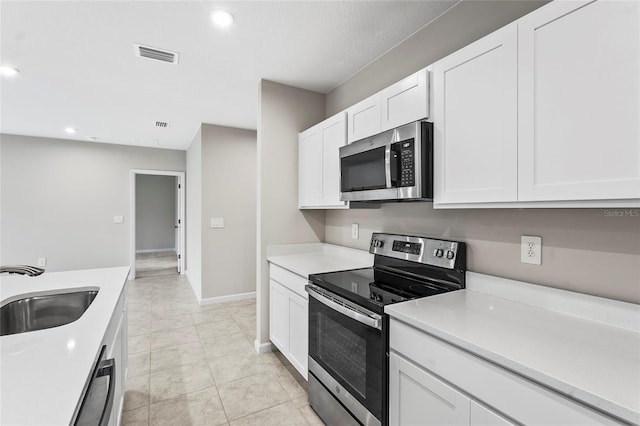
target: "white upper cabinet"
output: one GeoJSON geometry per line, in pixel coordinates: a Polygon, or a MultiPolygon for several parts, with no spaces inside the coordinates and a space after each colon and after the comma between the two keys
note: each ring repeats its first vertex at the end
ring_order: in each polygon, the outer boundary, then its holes
{"type": "Polygon", "coordinates": [[[549,3],[517,21],[443,59],[434,65],[434,115],[435,143],[434,207],[605,207],[640,206],[640,1],[595,1],[561,1],[549,3]]]}
{"type": "Polygon", "coordinates": [[[518,54],[519,84],[519,199],[525,201],[611,199],[640,198],[640,1],[575,1],[571,2],[553,2],[519,20],[518,54]]]}
{"type": "Polygon", "coordinates": [[[380,101],[379,94],[376,94],[359,102],[346,110],[348,117],[348,130],[347,139],[349,143],[377,134],[381,132],[380,127],[381,123],[380,116],[380,101]]]}
{"type": "Polygon", "coordinates": [[[380,132],[384,131],[421,119],[428,117],[429,72],[426,68],[380,91],[380,109],[381,115],[380,132]]]}
{"type": "Polygon", "coordinates": [[[347,139],[350,143],[411,122],[427,118],[429,114],[429,69],[425,68],[365,99],[347,109],[348,123],[347,139]]]}
{"type": "Polygon", "coordinates": [[[348,203],[340,200],[340,174],[339,147],[346,145],[346,114],[341,112],[303,132],[299,133],[299,208],[348,208],[348,203]]]}
{"type": "Polygon", "coordinates": [[[447,57],[434,65],[434,146],[435,150],[434,173],[434,197],[439,203],[517,201],[517,26],[512,24],[487,36],[447,57]]]}

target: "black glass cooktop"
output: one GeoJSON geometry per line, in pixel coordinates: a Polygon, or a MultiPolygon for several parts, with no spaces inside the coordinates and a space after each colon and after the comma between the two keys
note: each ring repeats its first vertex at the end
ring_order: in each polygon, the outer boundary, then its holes
{"type": "Polygon", "coordinates": [[[450,291],[452,289],[424,278],[419,279],[407,276],[403,276],[387,271],[371,268],[364,268],[352,270],[309,275],[311,282],[361,306],[365,307],[377,313],[383,313],[384,306],[399,302],[433,295],[450,291]]]}

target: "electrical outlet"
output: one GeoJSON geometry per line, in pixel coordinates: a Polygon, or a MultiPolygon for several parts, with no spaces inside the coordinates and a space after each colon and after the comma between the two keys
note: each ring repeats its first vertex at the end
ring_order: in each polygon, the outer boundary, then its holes
{"type": "Polygon", "coordinates": [[[357,223],[353,223],[352,226],[352,238],[354,239],[358,239],[359,237],[359,226],[357,223]]]}
{"type": "Polygon", "coordinates": [[[45,267],[46,265],[47,259],[45,258],[38,258],[37,266],[40,267],[45,267]]]}
{"type": "Polygon", "coordinates": [[[537,265],[541,265],[541,255],[542,241],[541,237],[533,236],[521,236],[521,262],[524,263],[537,265]]]}

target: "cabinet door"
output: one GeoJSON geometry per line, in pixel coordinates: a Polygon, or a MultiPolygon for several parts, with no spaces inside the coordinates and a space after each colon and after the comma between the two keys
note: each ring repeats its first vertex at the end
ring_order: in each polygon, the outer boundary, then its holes
{"type": "Polygon", "coordinates": [[[300,373],[307,380],[308,368],[308,301],[296,294],[290,291],[289,298],[289,335],[290,339],[289,344],[289,359],[291,363],[300,373]]]}
{"type": "Polygon", "coordinates": [[[289,301],[288,290],[274,281],[270,279],[270,341],[284,354],[289,353],[289,301]]]}
{"type": "Polygon", "coordinates": [[[429,117],[428,116],[429,71],[424,69],[392,85],[380,92],[381,118],[381,132],[415,121],[429,117]]]}
{"type": "Polygon", "coordinates": [[[470,400],[465,396],[440,380],[425,370],[417,366],[392,351],[389,358],[389,425],[423,426],[468,425],[470,420],[470,400]]]}
{"type": "Polygon", "coordinates": [[[378,92],[374,95],[369,97],[347,109],[348,123],[348,127],[347,139],[349,143],[380,133],[380,97],[378,92]]]}
{"type": "Polygon", "coordinates": [[[299,134],[298,151],[298,162],[299,174],[298,187],[299,208],[319,205],[322,201],[322,133],[320,127],[315,126],[299,134]]]}
{"type": "Polygon", "coordinates": [[[346,113],[341,113],[322,123],[322,205],[335,207],[346,206],[346,202],[340,200],[340,169],[339,148],[346,144],[346,113]]]}
{"type": "Polygon", "coordinates": [[[516,424],[507,420],[503,417],[483,406],[472,400],[470,404],[470,426],[513,426],[516,424]]]}
{"type": "Polygon", "coordinates": [[[550,3],[519,20],[519,200],[579,200],[640,198],[640,3],[636,1],[573,1],[550,3]]]}
{"type": "Polygon", "coordinates": [[[517,195],[517,24],[511,24],[446,57],[434,65],[434,203],[462,203],[516,201],[517,195]]]}

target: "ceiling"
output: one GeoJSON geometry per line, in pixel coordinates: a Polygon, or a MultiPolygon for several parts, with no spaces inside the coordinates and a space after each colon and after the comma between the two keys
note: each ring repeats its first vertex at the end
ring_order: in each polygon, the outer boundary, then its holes
{"type": "Polygon", "coordinates": [[[256,129],[259,80],[266,79],[322,93],[329,92],[374,60],[454,5],[458,0],[434,1],[152,1],[2,1],[0,5],[0,63],[20,69],[16,77],[0,77],[0,132],[4,133],[186,150],[201,123],[256,129]],[[178,65],[135,56],[134,43],[179,53],[178,65]],[[214,9],[225,9],[233,14],[235,22],[229,29],[218,28],[211,23],[210,14],[214,9]],[[67,126],[78,129],[72,136],[64,132],[67,126]],[[156,121],[167,122],[167,128],[156,127],[156,121]]]}

